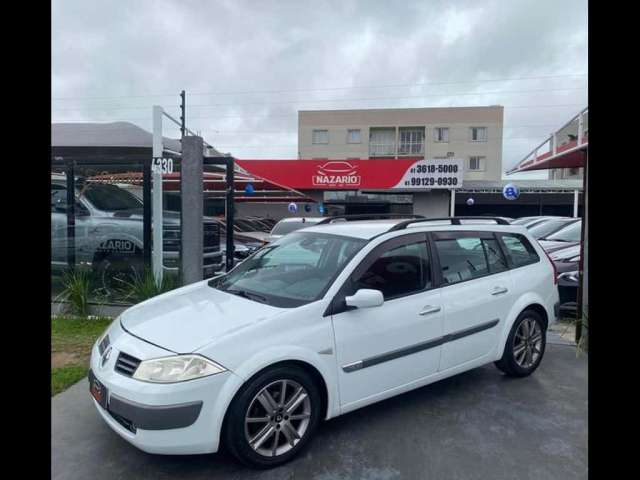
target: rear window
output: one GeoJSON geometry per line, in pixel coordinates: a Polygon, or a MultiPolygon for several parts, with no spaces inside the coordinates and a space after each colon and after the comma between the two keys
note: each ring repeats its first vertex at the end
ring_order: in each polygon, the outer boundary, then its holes
{"type": "Polygon", "coordinates": [[[436,239],[435,243],[441,268],[442,277],[444,282],[450,284],[468,280],[485,275],[489,273],[488,265],[480,237],[464,237],[466,238],[436,239]]]}
{"type": "Polygon", "coordinates": [[[511,263],[514,267],[518,267],[538,262],[539,261],[539,257],[531,243],[522,235],[516,234],[500,234],[507,255],[511,263]]]}
{"type": "Polygon", "coordinates": [[[494,235],[490,232],[441,232],[433,234],[440,265],[442,278],[445,284],[452,284],[491,274],[502,272],[508,270],[508,264],[494,235]]]}

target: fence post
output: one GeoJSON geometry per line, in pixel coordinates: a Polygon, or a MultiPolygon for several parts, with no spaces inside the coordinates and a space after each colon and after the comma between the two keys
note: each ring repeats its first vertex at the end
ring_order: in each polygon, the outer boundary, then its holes
{"type": "Polygon", "coordinates": [[[154,161],[153,176],[153,190],[152,195],[153,199],[152,218],[153,249],[152,258],[153,269],[155,281],[158,286],[162,285],[163,273],[163,180],[161,162],[163,155],[162,128],[162,118],[163,114],[162,107],[158,106],[153,106],[153,133],[152,156],[154,161]],[[160,159],[160,165],[156,165],[156,159],[160,159]]]}
{"type": "Polygon", "coordinates": [[[181,210],[182,214],[181,237],[182,254],[180,259],[181,263],[182,284],[184,285],[203,280],[203,138],[196,136],[184,136],[182,143],[182,157],[180,181],[181,185],[181,210]]]}
{"type": "Polygon", "coordinates": [[[234,264],[234,240],[233,236],[234,218],[234,199],[235,183],[234,170],[235,166],[233,157],[228,157],[226,165],[226,181],[227,185],[226,200],[226,245],[225,270],[227,272],[233,268],[234,264]]]}

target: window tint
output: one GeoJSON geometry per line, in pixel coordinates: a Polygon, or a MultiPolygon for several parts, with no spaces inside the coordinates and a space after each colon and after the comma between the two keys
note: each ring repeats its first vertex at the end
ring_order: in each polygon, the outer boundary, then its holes
{"type": "Polygon", "coordinates": [[[467,280],[488,274],[489,270],[482,241],[479,237],[464,237],[462,238],[436,240],[435,244],[438,254],[444,283],[454,283],[467,280]]]}
{"type": "Polygon", "coordinates": [[[431,271],[426,242],[417,242],[390,249],[385,252],[358,278],[354,282],[355,290],[363,288],[380,290],[384,296],[385,300],[423,290],[431,287],[431,271]]]}
{"type": "Polygon", "coordinates": [[[106,211],[119,211],[142,208],[142,202],[134,195],[127,191],[114,185],[108,184],[99,184],[96,183],[87,185],[84,191],[84,195],[88,201],[98,209],[106,211]]]}
{"type": "Polygon", "coordinates": [[[508,269],[506,261],[499,247],[498,242],[494,239],[482,239],[483,245],[485,250],[489,267],[489,273],[496,273],[504,271],[508,269]]]}
{"type": "Polygon", "coordinates": [[[501,235],[502,241],[506,248],[506,251],[514,267],[525,265],[537,262],[539,258],[533,247],[524,236],[515,234],[510,235],[501,235]]]}

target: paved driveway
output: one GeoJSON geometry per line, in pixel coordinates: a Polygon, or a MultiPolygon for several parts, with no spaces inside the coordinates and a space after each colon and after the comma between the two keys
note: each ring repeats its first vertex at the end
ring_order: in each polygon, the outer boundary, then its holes
{"type": "Polygon", "coordinates": [[[303,456],[284,466],[270,471],[253,471],[238,465],[226,454],[186,456],[160,456],[143,453],[127,443],[105,425],[90,402],[86,379],[52,399],[52,479],[153,479],[303,479],[326,480],[361,479],[383,480],[400,479],[559,479],[566,480],[587,478],[587,361],[585,357],[576,358],[575,347],[548,343],[546,356],[537,372],[528,378],[515,380],[505,377],[491,364],[334,419],[321,425],[317,436],[303,456]]]}

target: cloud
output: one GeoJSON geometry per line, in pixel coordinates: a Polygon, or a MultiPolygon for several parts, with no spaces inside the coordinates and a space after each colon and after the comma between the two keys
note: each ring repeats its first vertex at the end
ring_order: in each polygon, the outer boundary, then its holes
{"type": "MultiPolygon", "coordinates": [[[[186,89],[188,127],[200,131],[208,142],[241,158],[297,157],[297,109],[411,107],[496,104],[505,105],[503,168],[511,166],[587,103],[586,76],[574,76],[493,82],[486,80],[581,74],[587,71],[587,0],[569,0],[560,3],[550,0],[496,1],[374,1],[265,1],[167,0],[126,2],[86,0],[66,0],[52,3],[52,112],[54,121],[105,121],[128,120],[150,130],[152,104],[159,104],[178,117],[179,91],[186,89]],[[429,84],[388,88],[354,88],[371,86],[429,84]],[[333,87],[355,87],[351,89],[326,90],[333,87]]],[[[177,136],[177,129],[165,133],[177,136]]]]}

